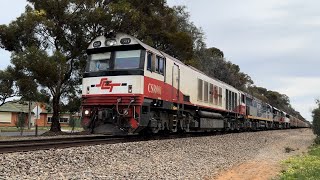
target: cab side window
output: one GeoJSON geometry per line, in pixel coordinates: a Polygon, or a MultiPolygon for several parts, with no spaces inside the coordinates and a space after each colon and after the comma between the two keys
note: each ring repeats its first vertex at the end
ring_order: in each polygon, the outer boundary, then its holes
{"type": "Polygon", "coordinates": [[[241,102],[244,103],[245,103],[245,97],[242,93],[241,95],[241,102]]]}
{"type": "Polygon", "coordinates": [[[160,58],[159,63],[159,73],[163,75],[164,75],[165,62],[164,58],[160,58]]]}
{"type": "Polygon", "coordinates": [[[156,72],[159,73],[159,66],[160,58],[162,57],[156,56],[155,69],[156,72]]]}
{"type": "Polygon", "coordinates": [[[147,52],[147,70],[152,71],[150,72],[155,72],[159,74],[164,75],[165,73],[165,58],[162,57],[154,54],[155,53],[149,52],[147,52]]]}
{"type": "Polygon", "coordinates": [[[157,72],[159,74],[164,75],[165,67],[165,60],[164,58],[160,56],[156,56],[155,63],[155,72],[157,72]]]}
{"type": "Polygon", "coordinates": [[[147,59],[147,70],[150,70],[151,72],[152,68],[152,58],[153,54],[154,53],[148,52],[147,59]]]}

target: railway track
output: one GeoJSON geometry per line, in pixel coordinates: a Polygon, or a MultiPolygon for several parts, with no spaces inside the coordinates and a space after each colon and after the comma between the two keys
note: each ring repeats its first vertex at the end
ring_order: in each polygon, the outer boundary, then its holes
{"type": "Polygon", "coordinates": [[[189,133],[181,134],[159,135],[147,136],[129,135],[117,136],[107,135],[103,135],[70,137],[53,138],[41,139],[15,140],[11,141],[0,141],[0,154],[6,153],[19,152],[23,152],[39,150],[43,150],[55,148],[63,148],[84,146],[91,145],[106,144],[110,144],[130,142],[140,141],[157,140],[162,140],[180,138],[185,138],[207,136],[212,136],[228,134],[232,132],[215,131],[217,132],[205,133],[206,132],[200,133],[189,133]]]}
{"type": "MultiPolygon", "coordinates": [[[[185,138],[203,136],[211,136],[214,134],[191,133],[186,134],[182,134],[160,135],[147,136],[129,135],[122,136],[102,135],[93,136],[67,137],[56,138],[36,139],[19,140],[5,141],[0,141],[0,154],[6,153],[19,152],[24,152],[40,150],[45,150],[55,148],[63,148],[84,146],[91,145],[106,144],[110,144],[130,142],[139,141],[158,140],[162,140],[178,138],[185,138]]],[[[219,135],[221,133],[215,133],[215,135],[219,135]]]]}
{"type": "Polygon", "coordinates": [[[19,152],[23,152],[39,150],[44,150],[54,148],[64,148],[82,146],[90,145],[107,144],[111,144],[125,142],[130,142],[139,140],[139,137],[135,136],[106,136],[101,135],[97,136],[92,136],[70,137],[57,138],[39,139],[20,140],[6,141],[0,141],[0,154],[6,153],[19,152]]]}

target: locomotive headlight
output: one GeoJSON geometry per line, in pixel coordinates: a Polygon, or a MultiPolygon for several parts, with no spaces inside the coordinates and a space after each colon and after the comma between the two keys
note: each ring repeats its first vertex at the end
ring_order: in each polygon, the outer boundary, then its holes
{"type": "Polygon", "coordinates": [[[89,113],[89,110],[85,110],[84,113],[85,115],[89,115],[90,111],[89,113]]]}
{"type": "Polygon", "coordinates": [[[87,86],[87,94],[91,93],[90,92],[90,88],[91,87],[87,86]]]}
{"type": "Polygon", "coordinates": [[[105,46],[113,46],[117,44],[116,40],[114,39],[108,39],[110,40],[106,40],[105,44],[107,45],[105,46]]]}
{"type": "Polygon", "coordinates": [[[128,88],[128,93],[132,93],[132,85],[129,85],[128,88]]]}

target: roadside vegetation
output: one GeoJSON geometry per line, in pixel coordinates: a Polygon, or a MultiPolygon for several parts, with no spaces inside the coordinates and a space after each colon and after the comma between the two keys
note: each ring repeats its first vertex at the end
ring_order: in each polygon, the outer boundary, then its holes
{"type": "Polygon", "coordinates": [[[314,145],[308,153],[308,154],[301,156],[294,157],[287,160],[283,163],[288,167],[286,171],[282,173],[280,179],[283,180],[299,179],[300,180],[306,179],[311,180],[313,179],[316,180],[320,179],[320,145],[318,144],[319,145],[314,145]]]}
{"type": "Polygon", "coordinates": [[[284,162],[287,166],[288,167],[286,171],[281,174],[280,179],[283,180],[294,179],[305,180],[303,179],[310,180],[316,180],[320,179],[320,100],[316,100],[317,106],[319,106],[312,111],[313,119],[312,125],[313,131],[316,136],[315,141],[314,139],[314,144],[310,149],[310,150],[306,155],[294,157],[289,159],[284,162]]]}
{"type": "MultiPolygon", "coordinates": [[[[10,132],[20,132],[20,129],[16,127],[0,127],[0,135],[1,137],[1,133],[10,132]]],[[[46,127],[40,126],[38,128],[39,131],[46,131],[50,130],[50,126],[44,126],[46,127]]],[[[73,127],[67,126],[63,126],[60,128],[64,131],[72,131],[73,127]]],[[[80,126],[77,125],[75,126],[73,131],[83,131],[83,128],[80,126]]],[[[30,129],[25,128],[23,131],[24,132],[34,132],[35,130],[34,128],[30,129]]]]}

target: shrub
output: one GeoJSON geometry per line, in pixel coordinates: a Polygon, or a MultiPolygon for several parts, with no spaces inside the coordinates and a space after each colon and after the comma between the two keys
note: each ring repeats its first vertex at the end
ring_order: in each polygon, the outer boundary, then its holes
{"type": "Polygon", "coordinates": [[[281,173],[280,180],[297,179],[319,179],[320,177],[320,148],[319,146],[315,146],[309,151],[308,155],[303,156],[299,156],[291,158],[285,161],[285,163],[288,167],[287,170],[281,173]]]}
{"type": "Polygon", "coordinates": [[[18,116],[18,118],[16,122],[15,123],[16,127],[19,129],[21,137],[23,135],[23,131],[26,123],[26,115],[24,113],[20,113],[18,116]]]}
{"type": "Polygon", "coordinates": [[[286,153],[290,153],[291,151],[295,151],[293,148],[289,147],[285,147],[285,151],[286,153]]]}
{"type": "Polygon", "coordinates": [[[320,145],[320,137],[319,136],[315,138],[314,142],[316,145],[320,145]]]}
{"type": "Polygon", "coordinates": [[[314,134],[318,136],[316,137],[320,137],[320,101],[318,100],[317,99],[318,108],[314,109],[312,112],[313,120],[312,124],[314,125],[312,126],[314,134]]]}
{"type": "Polygon", "coordinates": [[[69,126],[72,128],[72,132],[74,132],[75,127],[79,126],[79,119],[74,117],[71,117],[69,121],[69,126]]]}

